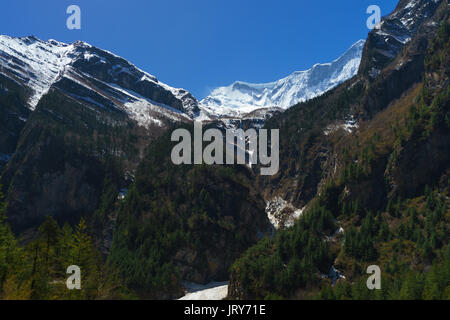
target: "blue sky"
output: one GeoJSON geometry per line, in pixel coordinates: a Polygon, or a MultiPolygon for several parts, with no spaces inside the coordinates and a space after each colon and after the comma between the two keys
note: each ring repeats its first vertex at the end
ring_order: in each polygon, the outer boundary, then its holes
{"type": "Polygon", "coordinates": [[[0,14],[0,34],[15,36],[33,35],[45,40],[52,38],[63,42],[84,41],[122,56],[167,84],[188,89],[198,98],[202,98],[217,86],[228,85],[237,80],[252,82],[270,82],[286,76],[294,71],[307,69],[316,63],[333,61],[358,40],[366,38],[368,31],[366,21],[369,16],[366,12],[367,7],[374,4],[380,7],[383,15],[390,13],[396,6],[398,0],[312,0],[124,0],[111,0],[107,1],[93,0],[15,0],[2,2],[0,14]],[[66,8],[73,3],[80,6],[82,13],[82,30],[68,30],[66,26],[66,8]]]}

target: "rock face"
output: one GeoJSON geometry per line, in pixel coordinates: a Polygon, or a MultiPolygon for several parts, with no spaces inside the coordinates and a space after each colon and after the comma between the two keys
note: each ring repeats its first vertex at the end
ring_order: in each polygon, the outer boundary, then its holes
{"type": "Polygon", "coordinates": [[[210,114],[212,118],[223,117],[236,117],[240,118],[259,109],[280,108],[284,110],[300,102],[311,99],[320,95],[357,74],[365,41],[361,40],[356,43],[346,52],[340,57],[331,63],[321,64],[316,64],[310,70],[296,72],[283,79],[274,82],[261,84],[257,84],[242,82],[236,82],[230,86],[217,88],[207,97],[201,101],[201,108],[210,114]]]}
{"type": "Polygon", "coordinates": [[[276,197],[266,203],[266,213],[271,223],[276,230],[288,228],[293,226],[295,222],[303,213],[304,209],[298,209],[293,206],[280,197],[276,197]]]}
{"type": "Polygon", "coordinates": [[[434,14],[436,10],[442,2],[442,0],[401,0],[394,11],[389,15],[383,19],[379,26],[369,34],[365,47],[364,56],[362,60],[360,70],[369,75],[373,78],[377,76],[385,65],[396,57],[404,46],[412,39],[424,22],[431,23],[434,22],[428,21],[434,14]]]}
{"type": "Polygon", "coordinates": [[[208,300],[222,300],[227,297],[228,289],[228,282],[214,282],[216,283],[211,283],[207,285],[200,285],[193,283],[186,283],[185,288],[187,292],[186,295],[177,300],[197,300],[201,301],[208,300]]]}

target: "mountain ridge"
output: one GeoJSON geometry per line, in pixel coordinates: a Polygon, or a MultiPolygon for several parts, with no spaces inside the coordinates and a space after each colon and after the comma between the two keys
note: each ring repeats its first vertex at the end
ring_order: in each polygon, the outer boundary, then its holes
{"type": "Polygon", "coordinates": [[[123,89],[134,91],[140,95],[131,95],[135,101],[142,97],[150,103],[154,102],[168,109],[176,109],[192,118],[198,111],[197,101],[187,90],[173,87],[161,82],[154,76],[140,69],[127,60],[108,51],[97,48],[83,41],[78,41],[68,44],[51,39],[45,42],[33,36],[20,38],[0,35],[0,68],[1,73],[26,86],[33,92],[28,99],[29,108],[33,111],[44,94],[57,82],[65,77],[75,80],[68,74],[76,72],[81,78],[92,77],[109,85],[114,84],[123,89]]]}

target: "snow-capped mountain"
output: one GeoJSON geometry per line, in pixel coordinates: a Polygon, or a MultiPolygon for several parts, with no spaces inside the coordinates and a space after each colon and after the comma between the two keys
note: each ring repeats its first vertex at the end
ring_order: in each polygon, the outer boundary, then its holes
{"type": "Polygon", "coordinates": [[[357,73],[361,59],[365,41],[361,39],[340,57],[331,63],[317,64],[308,70],[295,72],[287,77],[277,81],[269,83],[257,84],[242,82],[238,81],[231,85],[226,87],[221,87],[212,91],[211,94],[200,102],[201,108],[214,117],[241,117],[256,110],[264,108],[277,108],[286,109],[300,102],[305,101],[320,95],[352,77],[357,73]]]}
{"type": "Polygon", "coordinates": [[[104,50],[99,49],[80,41],[70,44],[61,43],[54,40],[43,41],[33,37],[17,38],[6,36],[0,36],[0,74],[28,89],[29,95],[27,103],[30,110],[34,110],[43,96],[47,93],[52,86],[59,88],[71,97],[85,104],[98,108],[110,107],[126,113],[141,125],[146,126],[150,123],[157,124],[161,122],[161,117],[176,120],[185,118],[190,119],[199,113],[197,100],[186,90],[174,88],[158,81],[155,77],[139,69],[124,59],[104,50]]]}

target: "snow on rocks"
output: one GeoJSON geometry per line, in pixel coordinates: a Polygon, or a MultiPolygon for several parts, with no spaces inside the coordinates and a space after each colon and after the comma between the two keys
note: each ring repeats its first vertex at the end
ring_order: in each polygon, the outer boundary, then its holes
{"type": "Polygon", "coordinates": [[[305,208],[299,209],[296,208],[290,203],[280,197],[276,197],[268,202],[267,200],[266,207],[266,213],[271,223],[276,230],[287,228],[293,226],[295,222],[304,212],[305,208]]]}
{"type": "Polygon", "coordinates": [[[443,0],[412,0],[408,1],[403,1],[401,6],[400,4],[393,13],[383,18],[383,20],[373,34],[373,42],[376,43],[377,52],[382,54],[390,58],[394,58],[400,51],[406,43],[410,42],[420,25],[434,14],[435,10],[441,2],[443,0]]]}
{"type": "Polygon", "coordinates": [[[334,265],[332,265],[329,272],[328,277],[329,278],[331,279],[333,285],[335,284],[337,280],[342,279],[346,279],[344,275],[338,270],[336,269],[334,265]]]}

